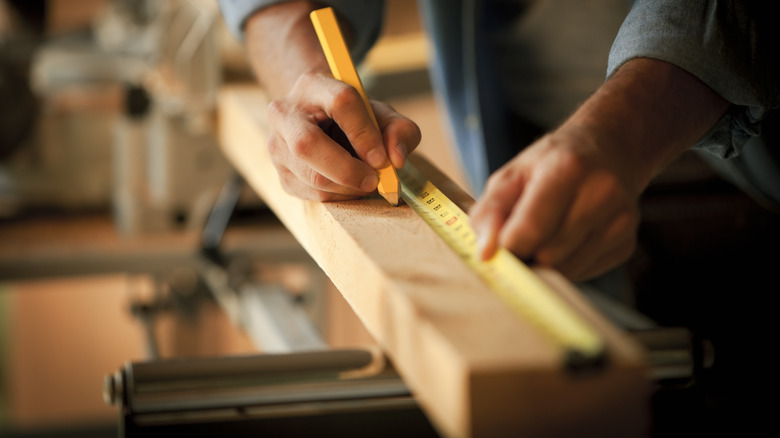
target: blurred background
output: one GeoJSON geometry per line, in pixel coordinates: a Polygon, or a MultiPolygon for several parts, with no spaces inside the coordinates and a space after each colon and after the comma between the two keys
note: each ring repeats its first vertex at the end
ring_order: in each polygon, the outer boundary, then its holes
{"type": "MultiPolygon", "coordinates": [[[[333,347],[370,344],[374,342],[325,276],[252,192],[242,185],[217,147],[216,97],[220,87],[234,83],[253,83],[241,46],[225,29],[215,0],[0,0],[0,377],[0,436],[117,436],[117,409],[103,402],[103,379],[127,362],[169,358],[238,355],[270,350],[253,330],[250,316],[240,314],[245,303],[267,295],[285,297],[284,309],[305,314],[321,342],[333,347]],[[230,226],[204,234],[210,216],[218,204],[230,215],[230,226]],[[223,284],[206,279],[216,271],[230,280],[223,284]],[[221,200],[220,192],[234,196],[235,208],[221,200]],[[238,308],[229,298],[237,296],[243,300],[238,308]]],[[[438,113],[428,87],[425,48],[414,1],[391,2],[389,13],[396,17],[376,49],[405,53],[395,64],[376,54],[363,68],[367,86],[430,129],[431,146],[443,145],[438,113]]],[[[459,170],[445,150],[443,161],[457,177],[459,170]]]]}

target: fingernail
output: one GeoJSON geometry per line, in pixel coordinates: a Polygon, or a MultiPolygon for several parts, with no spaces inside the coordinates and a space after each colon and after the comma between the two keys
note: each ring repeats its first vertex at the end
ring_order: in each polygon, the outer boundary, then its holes
{"type": "Polygon", "coordinates": [[[401,142],[399,142],[398,144],[397,142],[395,149],[401,156],[405,158],[407,155],[407,148],[405,144],[401,142]]]}
{"type": "Polygon", "coordinates": [[[484,255],[485,249],[488,243],[488,239],[486,235],[478,233],[477,235],[477,239],[476,243],[477,247],[477,253],[480,258],[484,260],[485,259],[484,255]]]}
{"type": "Polygon", "coordinates": [[[375,168],[379,168],[383,166],[385,162],[386,158],[385,154],[383,152],[380,148],[374,148],[367,153],[366,158],[367,163],[371,166],[375,168]]]}
{"type": "Polygon", "coordinates": [[[487,244],[487,240],[484,234],[479,232],[475,230],[476,234],[476,239],[477,253],[481,255],[483,253],[484,249],[487,244]]]}
{"type": "Polygon", "coordinates": [[[368,176],[362,181],[361,185],[361,189],[366,192],[371,192],[376,189],[379,182],[378,176],[375,174],[373,174],[368,176]]]}
{"type": "Polygon", "coordinates": [[[396,153],[390,156],[392,163],[394,167],[399,168],[403,167],[407,154],[407,150],[406,145],[402,143],[397,143],[394,149],[396,153]]]}
{"type": "Polygon", "coordinates": [[[490,259],[495,251],[493,241],[493,233],[492,229],[486,229],[484,226],[475,228],[475,232],[477,236],[476,244],[477,246],[477,254],[482,260],[486,260],[490,259]]]}

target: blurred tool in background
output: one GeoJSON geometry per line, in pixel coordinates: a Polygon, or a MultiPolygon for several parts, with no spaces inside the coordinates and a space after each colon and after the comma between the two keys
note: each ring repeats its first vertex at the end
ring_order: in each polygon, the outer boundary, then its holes
{"type": "Polygon", "coordinates": [[[8,2],[5,7],[9,31],[0,40],[0,62],[2,66],[0,85],[3,101],[16,103],[3,106],[0,133],[0,215],[7,217],[26,210],[45,209],[112,209],[117,227],[124,234],[164,231],[181,226],[200,226],[230,170],[216,146],[213,121],[216,91],[222,80],[218,32],[218,11],[214,2],[206,0],[166,1],[93,0],[84,2],[8,2]]]}

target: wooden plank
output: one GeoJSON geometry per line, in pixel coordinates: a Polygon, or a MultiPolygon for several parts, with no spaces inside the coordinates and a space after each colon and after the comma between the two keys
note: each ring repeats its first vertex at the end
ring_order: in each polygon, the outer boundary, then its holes
{"type": "MultiPolygon", "coordinates": [[[[621,332],[610,326],[565,279],[553,271],[536,269],[537,273],[583,314],[605,338],[609,349],[609,366],[598,373],[575,376],[562,372],[555,348],[537,333],[536,328],[512,314],[441,240],[408,206],[393,207],[378,196],[349,202],[321,203],[293,198],[282,189],[265,147],[267,126],[264,95],[255,87],[226,88],[220,95],[220,140],[226,155],[328,275],[403,376],[442,435],[458,437],[519,435],[532,436],[645,436],[648,419],[648,383],[640,349],[621,332]]],[[[472,199],[424,160],[414,162],[439,187],[463,207],[472,199]]]]}

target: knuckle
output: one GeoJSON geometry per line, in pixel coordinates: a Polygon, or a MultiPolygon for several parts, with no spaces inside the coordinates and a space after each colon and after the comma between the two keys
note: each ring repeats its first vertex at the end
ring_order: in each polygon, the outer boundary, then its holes
{"type": "Polygon", "coordinates": [[[608,171],[604,171],[599,174],[600,184],[602,188],[609,196],[621,199],[624,199],[628,197],[628,190],[626,184],[622,181],[618,175],[613,172],[608,171]]]}
{"type": "Polygon", "coordinates": [[[280,139],[274,136],[267,141],[266,145],[269,155],[271,159],[275,164],[279,162],[281,157],[280,156],[283,151],[282,143],[280,139]]]}
{"type": "Polygon", "coordinates": [[[510,183],[515,179],[515,172],[511,166],[507,167],[504,167],[491,174],[488,178],[486,182],[486,189],[494,189],[510,183]]]}
{"type": "Polygon", "coordinates": [[[309,70],[301,74],[296,81],[293,88],[305,88],[309,85],[319,80],[320,74],[314,71],[309,70]]]}
{"type": "Polygon", "coordinates": [[[518,166],[510,165],[506,165],[501,168],[489,176],[486,182],[485,188],[487,193],[499,193],[504,192],[509,188],[518,187],[522,185],[525,178],[527,169],[518,166]]]}
{"type": "Polygon", "coordinates": [[[317,72],[316,74],[313,70],[309,70],[302,73],[299,78],[299,81],[304,82],[308,82],[313,81],[317,76],[317,72]]]}
{"type": "Polygon", "coordinates": [[[560,149],[553,166],[550,170],[560,175],[569,175],[574,180],[580,179],[586,174],[587,168],[586,158],[568,149],[560,149]]]}
{"type": "Polygon", "coordinates": [[[333,94],[332,106],[334,113],[337,113],[347,111],[356,104],[361,104],[361,98],[357,90],[353,87],[345,84],[341,87],[333,94]]]}
{"type": "Polygon", "coordinates": [[[296,157],[304,159],[308,157],[313,153],[317,139],[316,134],[309,130],[300,130],[294,137],[290,145],[290,150],[296,157]]]}
{"type": "Polygon", "coordinates": [[[284,102],[280,99],[275,99],[270,102],[267,106],[267,112],[269,120],[273,121],[277,120],[282,117],[286,111],[286,106],[284,102]]]}
{"type": "Polygon", "coordinates": [[[588,193],[591,197],[594,205],[603,208],[611,209],[617,211],[618,213],[628,209],[628,203],[629,199],[628,194],[625,188],[614,174],[604,171],[600,171],[592,174],[583,181],[581,185],[581,190],[588,193]]]}
{"type": "Polygon", "coordinates": [[[387,123],[388,127],[395,130],[401,135],[409,139],[417,142],[421,139],[422,135],[420,128],[414,121],[400,114],[396,113],[390,117],[389,123],[387,123]]]}
{"type": "Polygon", "coordinates": [[[499,170],[499,171],[495,172],[488,177],[485,183],[485,190],[488,192],[492,190],[495,186],[499,184],[499,180],[501,179],[501,173],[503,173],[499,170]]]}
{"type": "Polygon", "coordinates": [[[353,147],[356,145],[363,145],[368,144],[376,140],[377,132],[373,128],[373,126],[362,126],[357,129],[352,131],[353,147]]]}

